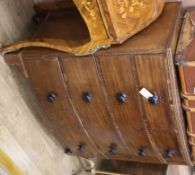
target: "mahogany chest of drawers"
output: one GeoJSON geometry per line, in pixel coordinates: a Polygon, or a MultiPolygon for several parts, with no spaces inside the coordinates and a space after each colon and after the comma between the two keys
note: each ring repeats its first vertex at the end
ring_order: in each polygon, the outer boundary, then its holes
{"type": "MultiPolygon", "coordinates": [[[[67,154],[71,154],[89,158],[94,157],[109,159],[129,160],[142,162],[191,164],[189,149],[187,144],[183,118],[180,101],[173,57],[178,40],[181,23],[181,13],[182,11],[180,3],[167,3],[163,13],[158,20],[149,27],[126,42],[122,45],[99,51],[92,55],[79,57],[53,50],[36,48],[24,49],[4,56],[7,63],[11,65],[17,65],[31,83],[39,103],[56,135],[64,147],[67,154]],[[152,96],[145,98],[139,93],[142,88],[147,89],[152,96]]],[[[80,34],[85,37],[78,27],[73,28],[66,33],[66,26],[63,26],[63,20],[69,20],[57,15],[48,17],[40,27],[34,36],[35,38],[48,37],[59,37],[63,35],[71,35],[78,38],[80,34]]]]}

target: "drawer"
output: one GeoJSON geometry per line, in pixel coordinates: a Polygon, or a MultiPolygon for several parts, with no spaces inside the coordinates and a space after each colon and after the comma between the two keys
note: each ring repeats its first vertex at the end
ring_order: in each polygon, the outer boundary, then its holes
{"type": "Polygon", "coordinates": [[[109,109],[105,99],[104,89],[102,87],[102,82],[99,76],[95,62],[94,57],[85,57],[81,58],[66,58],[62,59],[64,75],[69,92],[74,106],[78,112],[81,121],[88,132],[90,136],[98,146],[104,153],[110,157],[114,156],[127,155],[129,154],[127,149],[122,139],[119,135],[118,130],[116,127],[113,117],[109,109]]]}
{"type": "Polygon", "coordinates": [[[140,106],[139,102],[138,93],[133,72],[131,68],[131,64],[129,56],[101,56],[96,58],[103,82],[105,87],[109,105],[113,113],[113,116],[119,129],[121,134],[129,148],[131,152],[131,156],[139,156],[143,158],[140,158],[144,160],[146,159],[155,160],[157,159],[147,136],[148,135],[141,131],[144,130],[144,119],[141,114],[139,106],[140,106]],[[141,151],[145,155],[143,156],[139,155],[141,151]]]}
{"type": "Polygon", "coordinates": [[[104,83],[105,86],[109,104],[113,113],[115,119],[119,127],[119,128],[123,130],[123,132],[121,131],[125,136],[129,129],[129,128],[140,129],[144,128],[143,118],[142,117],[139,106],[139,101],[135,78],[133,74],[132,67],[129,56],[101,56],[101,58],[97,58],[98,63],[99,67],[104,83]]]}
{"type": "Polygon", "coordinates": [[[145,88],[154,95],[156,94],[157,95],[159,99],[156,103],[156,104],[151,102],[151,103],[145,98],[140,95],[141,99],[142,99],[143,108],[147,122],[149,128],[163,130],[168,129],[168,130],[173,128],[173,123],[172,118],[170,112],[170,106],[168,98],[166,81],[165,78],[165,70],[164,66],[163,57],[159,55],[155,56],[146,56],[142,55],[144,56],[135,56],[134,59],[136,71],[136,76],[138,81],[139,91],[143,88],[145,88]]]}
{"type": "Polygon", "coordinates": [[[159,162],[160,164],[160,161],[157,156],[157,155],[154,151],[148,136],[143,130],[131,130],[129,136],[128,144],[131,150],[131,154],[134,159],[134,160],[138,160],[144,162],[144,161],[151,162],[159,162]]]}
{"type": "Polygon", "coordinates": [[[154,131],[150,133],[153,138],[154,141],[159,151],[163,157],[166,161],[168,163],[172,163],[185,164],[185,161],[184,161],[180,151],[180,148],[177,141],[177,135],[175,133],[167,131],[163,131],[159,132],[159,131],[154,132],[154,131]]]}
{"type": "Polygon", "coordinates": [[[25,66],[27,70],[29,77],[31,83],[33,88],[41,107],[46,115],[45,115],[50,125],[54,130],[55,133],[58,137],[65,148],[65,152],[83,156],[86,157],[92,157],[99,154],[99,152],[96,148],[91,142],[85,133],[68,99],[67,91],[64,85],[63,78],[57,58],[46,59],[48,60],[37,59],[25,61],[25,66]]]}

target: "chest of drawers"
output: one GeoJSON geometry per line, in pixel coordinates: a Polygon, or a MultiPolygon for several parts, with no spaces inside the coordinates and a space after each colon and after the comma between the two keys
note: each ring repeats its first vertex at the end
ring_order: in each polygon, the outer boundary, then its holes
{"type": "MultiPolygon", "coordinates": [[[[184,125],[173,58],[179,34],[181,22],[181,3],[167,3],[163,13],[158,20],[149,27],[132,38],[120,46],[115,46],[108,49],[99,51],[92,55],[79,57],[53,50],[36,48],[26,49],[5,55],[6,62],[11,65],[17,65],[31,83],[32,87],[40,105],[44,112],[47,119],[64,148],[66,153],[86,157],[95,157],[109,159],[129,160],[142,162],[191,164],[184,125]],[[144,88],[151,93],[149,98],[143,97],[139,91],[144,88]]],[[[55,16],[49,19],[42,25],[34,36],[38,38],[51,36],[60,37],[59,35],[69,35],[76,36],[83,33],[77,28],[72,28],[72,33],[66,34],[66,27],[61,29],[63,21],[62,17],[55,21],[55,16]]]]}

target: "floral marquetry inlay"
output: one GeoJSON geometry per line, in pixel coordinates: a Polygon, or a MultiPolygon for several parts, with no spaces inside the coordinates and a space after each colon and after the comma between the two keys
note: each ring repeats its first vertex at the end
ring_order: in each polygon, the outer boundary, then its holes
{"type": "Polygon", "coordinates": [[[71,42],[61,39],[50,39],[44,38],[21,42],[3,48],[1,52],[4,54],[10,52],[17,50],[21,48],[30,47],[42,47],[54,49],[65,52],[71,53],[75,55],[85,55],[93,53],[101,48],[106,48],[113,44],[121,44],[129,38],[145,28],[158,18],[162,11],[164,6],[164,0],[64,0],[60,0],[63,5],[59,5],[58,1],[43,5],[44,6],[40,5],[38,9],[51,10],[52,8],[56,9],[63,9],[69,7],[69,5],[73,8],[76,7],[82,17],[85,24],[88,29],[89,38],[82,42],[78,39],[78,44],[74,41],[76,46],[72,46],[71,42]],[[70,5],[69,1],[73,2],[75,4],[70,5]]]}
{"type": "Polygon", "coordinates": [[[142,9],[147,7],[147,5],[145,1],[141,0],[117,0],[117,5],[119,5],[119,13],[121,17],[122,18],[126,19],[127,18],[129,13],[130,13],[130,14],[135,12],[135,10],[140,9],[138,10],[142,10],[142,9]]]}
{"type": "Polygon", "coordinates": [[[93,27],[96,27],[94,28],[98,27],[97,24],[97,16],[96,12],[94,8],[94,2],[93,4],[92,0],[83,0],[81,3],[85,9],[88,13],[88,14],[92,20],[93,22],[93,27]]]}
{"type": "Polygon", "coordinates": [[[91,40],[96,41],[102,40],[106,40],[109,39],[105,28],[104,25],[102,18],[101,13],[96,0],[73,0],[84,20],[89,30],[91,40]]]}

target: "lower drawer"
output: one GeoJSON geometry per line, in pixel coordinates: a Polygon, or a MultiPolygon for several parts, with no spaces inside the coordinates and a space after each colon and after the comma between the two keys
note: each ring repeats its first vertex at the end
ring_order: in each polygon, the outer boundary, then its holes
{"type": "Polygon", "coordinates": [[[163,159],[164,159],[165,163],[174,163],[183,164],[186,162],[183,159],[182,155],[180,151],[179,145],[177,139],[177,134],[173,132],[165,131],[154,131],[150,133],[156,147],[163,159]]]}

